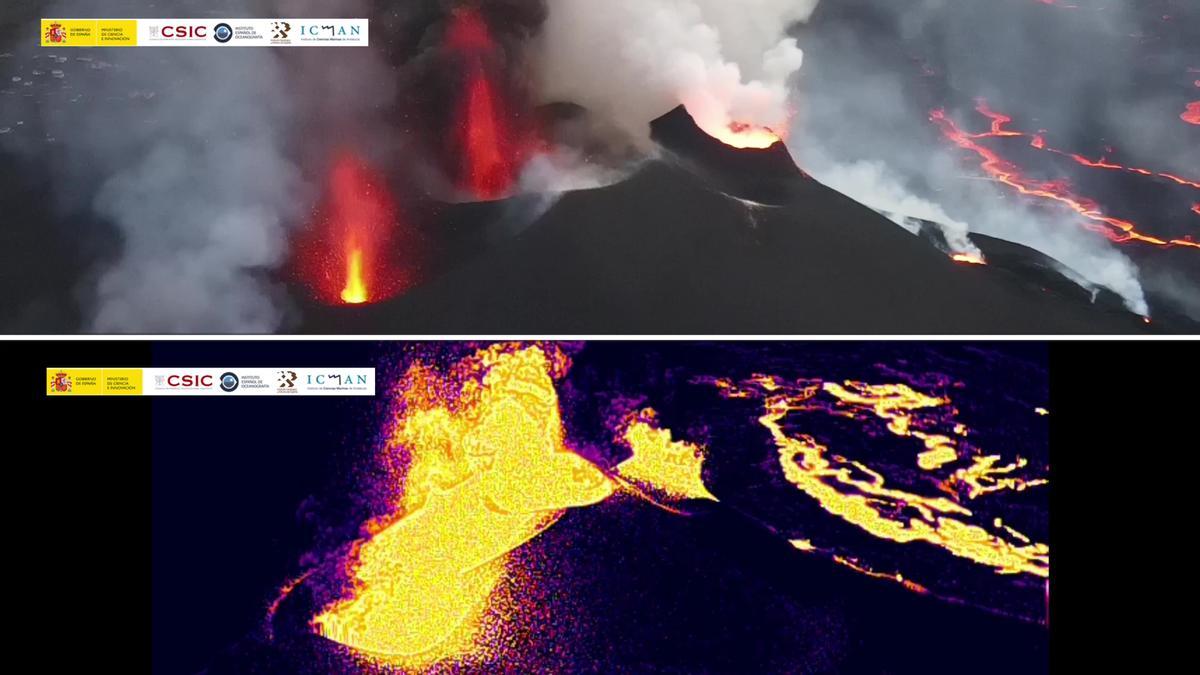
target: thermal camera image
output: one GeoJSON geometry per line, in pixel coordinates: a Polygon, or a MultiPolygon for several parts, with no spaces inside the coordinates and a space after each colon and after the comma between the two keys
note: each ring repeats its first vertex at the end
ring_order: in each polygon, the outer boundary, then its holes
{"type": "MultiPolygon", "coordinates": [[[[162,432],[154,440],[155,665],[164,672],[242,673],[639,672],[1042,672],[1048,670],[1049,590],[1049,401],[1046,347],[1020,344],[594,343],[392,343],[349,348],[377,367],[380,396],[296,413],[297,398],[230,407],[228,400],[155,400],[156,429],[222,409],[234,434],[219,443],[162,432]],[[931,639],[939,650],[912,648],[931,639]]],[[[206,352],[182,342],[164,350],[177,359],[206,352]]],[[[347,347],[324,343],[302,348],[334,358],[347,347]]]]}

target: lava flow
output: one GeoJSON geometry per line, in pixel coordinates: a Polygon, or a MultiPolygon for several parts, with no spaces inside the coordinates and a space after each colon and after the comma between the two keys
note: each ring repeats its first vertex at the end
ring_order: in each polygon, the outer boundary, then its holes
{"type": "Polygon", "coordinates": [[[609,473],[574,452],[566,440],[554,381],[570,367],[567,357],[555,347],[500,344],[480,350],[443,373],[419,361],[411,366],[400,385],[400,398],[381,473],[390,484],[385,491],[400,495],[385,515],[364,524],[365,538],[355,544],[344,564],[349,583],[344,596],[327,605],[310,623],[319,634],[352,648],[356,654],[384,664],[420,670],[439,662],[458,663],[495,660],[510,643],[507,624],[537,615],[520,611],[527,598],[519,591],[526,581],[511,554],[557,522],[568,509],[596,504],[629,485],[672,499],[711,498],[701,479],[702,452],[690,444],[672,441],[670,433],[654,428],[652,411],[628,417],[617,433],[634,454],[609,473]]]}
{"type": "Polygon", "coordinates": [[[398,211],[381,175],[374,171],[362,158],[346,149],[336,154],[329,176],[325,194],[317,210],[315,220],[302,235],[297,245],[298,267],[302,279],[312,290],[317,299],[328,304],[361,304],[382,301],[400,292],[413,283],[409,273],[398,262],[412,251],[392,250],[397,245],[412,246],[412,237],[397,236],[407,231],[399,219],[398,211]]]}
{"type": "MultiPolygon", "coordinates": [[[[931,396],[902,383],[878,385],[856,382],[829,382],[818,379],[788,380],[766,374],[738,381],[726,378],[702,378],[697,382],[715,386],[723,398],[760,400],[763,410],[758,422],[768,431],[778,451],[778,461],[785,479],[818,503],[823,510],[881,539],[903,544],[921,541],[1004,574],[1049,575],[1049,547],[988,519],[963,503],[989,493],[1024,490],[1048,484],[1045,478],[1025,478],[1017,474],[1030,465],[1024,457],[1000,467],[1001,457],[970,451],[963,439],[971,431],[956,419],[958,413],[948,397],[931,396]],[[929,496],[914,490],[892,486],[883,474],[802,430],[806,415],[814,414],[855,421],[868,428],[872,419],[882,420],[888,433],[920,442],[915,464],[925,472],[949,474],[935,484],[945,495],[929,496]]],[[[796,547],[813,550],[811,542],[805,540],[796,547]]]]}
{"type": "Polygon", "coordinates": [[[940,109],[931,111],[930,118],[941,130],[944,136],[960,148],[973,152],[981,161],[981,167],[988,177],[1015,190],[1022,195],[1049,201],[1067,207],[1083,218],[1085,226],[1118,243],[1133,241],[1161,247],[1187,247],[1200,249],[1200,243],[1188,236],[1170,239],[1159,238],[1139,231],[1139,226],[1132,222],[1106,215],[1095,200],[1073,194],[1065,180],[1044,181],[1025,176],[1017,165],[1001,156],[995,151],[982,145],[981,140],[999,138],[1028,138],[1031,147],[1063,156],[1085,167],[1121,171],[1167,179],[1177,184],[1200,189],[1200,182],[1171,174],[1115,164],[1104,159],[1091,160],[1078,154],[1059,150],[1047,145],[1043,133],[1032,134],[1008,128],[1011,118],[990,109],[982,98],[975,109],[991,121],[990,131],[971,134],[961,128],[940,109]]]}
{"type": "Polygon", "coordinates": [[[514,111],[503,88],[498,83],[496,57],[500,49],[478,9],[464,7],[454,10],[445,38],[447,47],[458,57],[465,74],[465,82],[455,114],[456,118],[455,132],[450,140],[449,154],[459,159],[452,169],[458,189],[480,200],[499,199],[511,193],[517,181],[521,167],[532,154],[536,144],[531,133],[522,126],[521,116],[514,111]]]}
{"type": "Polygon", "coordinates": [[[1200,101],[1195,101],[1187,104],[1185,112],[1180,115],[1180,118],[1185,122],[1195,125],[1200,125],[1200,101]]]}
{"type": "Polygon", "coordinates": [[[952,255],[952,259],[956,262],[973,265],[986,266],[987,262],[981,257],[976,255],[964,253],[952,255]]]}

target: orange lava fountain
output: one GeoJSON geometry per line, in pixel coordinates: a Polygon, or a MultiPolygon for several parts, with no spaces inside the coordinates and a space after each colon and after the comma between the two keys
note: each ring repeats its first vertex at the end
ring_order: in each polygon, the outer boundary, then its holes
{"type": "Polygon", "coordinates": [[[317,299],[328,304],[358,305],[386,300],[407,288],[413,281],[400,265],[401,255],[410,255],[411,251],[395,249],[395,244],[412,244],[398,236],[405,229],[384,178],[353,151],[341,150],[336,154],[328,176],[325,193],[316,211],[314,220],[297,244],[298,266],[301,278],[312,290],[317,299]]]}
{"type": "Polygon", "coordinates": [[[454,167],[454,180],[460,190],[480,200],[498,199],[511,194],[518,178],[521,166],[532,153],[531,134],[520,126],[520,115],[515,112],[502,89],[495,80],[495,56],[500,49],[481,14],[475,8],[460,8],[454,11],[445,38],[447,47],[461,59],[466,79],[455,114],[455,130],[450,139],[450,154],[459,158],[454,167]]]}

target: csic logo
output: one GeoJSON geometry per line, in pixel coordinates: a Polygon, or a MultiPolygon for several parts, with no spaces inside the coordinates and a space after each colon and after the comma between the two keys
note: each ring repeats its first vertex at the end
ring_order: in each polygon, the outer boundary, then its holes
{"type": "Polygon", "coordinates": [[[50,42],[55,43],[64,43],[66,40],[66,33],[65,29],[61,23],[54,22],[50,24],[45,34],[45,38],[50,42]]]}
{"type": "Polygon", "coordinates": [[[51,378],[51,389],[56,392],[64,393],[72,391],[72,382],[67,373],[62,372],[58,372],[51,378]]]}
{"type": "Polygon", "coordinates": [[[227,372],[222,374],[220,380],[220,386],[223,391],[228,392],[233,392],[239,387],[239,379],[235,373],[227,372]]]}
{"type": "Polygon", "coordinates": [[[194,25],[171,25],[167,26],[151,25],[150,30],[151,37],[160,37],[166,39],[191,39],[193,40],[206,38],[208,34],[208,26],[202,25],[195,26],[194,25]]]}
{"type": "Polygon", "coordinates": [[[293,371],[279,371],[279,389],[294,389],[296,381],[298,377],[297,373],[293,371]]]}
{"type": "Polygon", "coordinates": [[[223,44],[229,42],[233,36],[233,31],[230,25],[226,23],[218,23],[214,29],[213,36],[216,41],[223,44]]]}
{"type": "Polygon", "coordinates": [[[198,389],[211,388],[213,385],[213,376],[206,374],[172,374],[164,376],[156,376],[156,385],[174,389],[198,389]]]}
{"type": "Polygon", "coordinates": [[[278,40],[283,40],[287,39],[292,28],[290,23],[283,21],[275,21],[272,25],[272,38],[278,40]]]}

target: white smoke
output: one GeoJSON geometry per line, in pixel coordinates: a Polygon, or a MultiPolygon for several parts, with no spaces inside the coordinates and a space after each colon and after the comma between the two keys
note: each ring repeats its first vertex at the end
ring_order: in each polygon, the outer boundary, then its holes
{"type": "Polygon", "coordinates": [[[784,130],[790,117],[788,81],[803,63],[803,54],[795,39],[785,35],[790,26],[809,17],[819,0],[750,0],[734,3],[723,0],[557,0],[549,3],[549,15],[541,35],[540,88],[544,101],[573,101],[612,121],[633,138],[645,141],[649,122],[682,102],[703,129],[722,129],[736,122],[784,130]]]}
{"type": "MultiPolygon", "coordinates": [[[[115,231],[118,243],[79,292],[85,308],[83,330],[108,333],[267,332],[280,328],[284,320],[282,291],[269,275],[286,260],[289,227],[304,213],[305,187],[298,168],[285,151],[296,106],[277,52],[269,49],[116,49],[79,51],[60,58],[21,53],[19,59],[55,58],[54,81],[47,76],[25,119],[42,134],[13,140],[16,151],[36,159],[48,154],[59,160],[49,165],[54,186],[84,213],[78,226],[115,231]]],[[[64,0],[44,7],[43,16],[136,16],[147,9],[130,4],[64,0]]],[[[149,10],[160,16],[202,16],[209,9],[185,0],[175,0],[149,10]]],[[[254,0],[231,0],[214,9],[233,16],[254,16],[263,10],[254,0]]],[[[96,236],[80,231],[80,240],[96,236]]]]}
{"type": "Polygon", "coordinates": [[[884,214],[894,222],[915,234],[919,232],[920,226],[916,219],[937,223],[952,254],[966,254],[982,258],[982,253],[969,237],[970,225],[952,217],[938,204],[915,195],[902,184],[899,179],[882,161],[858,161],[845,164],[839,164],[806,157],[806,169],[820,182],[884,214]]]}
{"type": "MultiPolygon", "coordinates": [[[[1121,296],[1129,310],[1145,316],[1149,311],[1137,266],[1105,238],[1084,228],[1074,214],[1047,209],[1035,209],[1000,186],[974,174],[970,163],[950,144],[941,140],[926,120],[931,104],[901,74],[913,64],[896,65],[897,50],[889,43],[949,20],[939,3],[894,5],[858,2],[853,9],[828,4],[825,9],[841,9],[853,17],[857,11],[873,19],[814,24],[805,36],[808,58],[796,96],[800,109],[788,140],[791,151],[814,177],[861,203],[886,212],[896,223],[913,230],[906,218],[919,218],[939,223],[951,247],[971,253],[970,232],[984,234],[1030,246],[1073,269],[1090,285],[1106,287],[1121,296]]],[[[968,44],[958,46],[937,65],[948,69],[948,79],[962,78],[961,87],[969,91],[996,83],[972,83],[956,71],[963,64],[986,59],[968,44]]],[[[979,1],[997,13],[989,21],[1003,27],[1010,10],[979,1]]],[[[952,38],[959,33],[929,29],[930,35],[952,38]]],[[[973,13],[963,12],[969,20],[981,22],[973,13]]],[[[1005,31],[1018,41],[1020,31],[1005,31]]]]}

